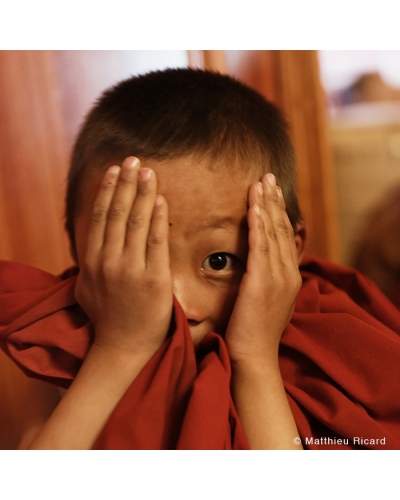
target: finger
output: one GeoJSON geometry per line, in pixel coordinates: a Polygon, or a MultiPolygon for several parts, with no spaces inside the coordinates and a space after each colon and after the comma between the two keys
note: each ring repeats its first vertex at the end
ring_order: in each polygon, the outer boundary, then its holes
{"type": "Polygon", "coordinates": [[[115,191],[107,215],[107,223],[105,228],[104,247],[106,253],[111,252],[116,252],[121,253],[124,247],[127,221],[134,201],[136,196],[137,186],[137,177],[140,164],[139,160],[134,157],[128,157],[123,162],[115,191]]]}
{"type": "Polygon", "coordinates": [[[144,168],[139,171],[137,193],[128,218],[126,230],[125,247],[125,251],[134,258],[137,263],[141,265],[146,265],[147,247],[147,242],[155,203],[157,184],[155,172],[150,169],[144,168]]]}
{"type": "Polygon", "coordinates": [[[294,259],[294,250],[295,246],[293,229],[288,219],[284,205],[284,201],[280,191],[281,190],[277,188],[275,176],[268,174],[263,177],[262,182],[264,190],[264,202],[266,213],[268,213],[272,225],[270,230],[277,243],[279,250],[281,260],[286,266],[293,265],[295,261],[297,266],[297,260],[294,259]]]}
{"type": "Polygon", "coordinates": [[[293,261],[298,267],[298,256],[296,244],[295,240],[295,236],[294,229],[291,223],[286,210],[286,205],[281,188],[277,186],[277,189],[279,201],[280,206],[283,211],[283,217],[289,232],[293,241],[291,246],[292,250],[292,255],[293,261]]]}
{"type": "Polygon", "coordinates": [[[263,218],[261,214],[261,210],[259,204],[254,204],[249,208],[248,215],[248,221],[249,233],[248,237],[249,245],[249,250],[246,269],[248,274],[259,277],[262,276],[263,278],[271,276],[272,269],[270,263],[270,247],[269,242],[266,236],[266,232],[263,218]]]}
{"type": "Polygon", "coordinates": [[[104,234],[107,221],[107,215],[116,187],[120,170],[120,166],[111,166],[106,172],[103,178],[98,192],[95,199],[91,215],[91,219],[88,231],[87,256],[93,256],[98,254],[104,243],[104,234]]]}
{"type": "Polygon", "coordinates": [[[153,270],[157,269],[162,273],[169,269],[169,254],[168,235],[169,231],[168,220],[168,209],[166,201],[161,195],[158,195],[155,200],[152,217],[147,240],[147,258],[146,267],[153,270]]]}
{"type": "Polygon", "coordinates": [[[268,196],[265,192],[266,188],[263,182],[257,183],[256,196],[257,204],[260,208],[260,215],[263,221],[265,235],[268,246],[268,256],[270,260],[270,265],[273,270],[277,270],[280,265],[281,259],[280,249],[278,239],[278,234],[274,225],[269,208],[268,203],[265,201],[268,196]]]}

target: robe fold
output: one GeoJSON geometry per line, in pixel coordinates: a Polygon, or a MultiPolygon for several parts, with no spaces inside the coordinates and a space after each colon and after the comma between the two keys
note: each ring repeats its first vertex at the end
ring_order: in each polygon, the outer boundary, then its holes
{"type": "MultiPolygon", "coordinates": [[[[280,347],[280,366],[285,388],[304,449],[400,449],[400,311],[384,297],[375,286],[355,271],[317,259],[306,258],[300,267],[303,283],[291,321],[282,336],[280,347]]],[[[231,396],[230,387],[231,370],[228,352],[222,336],[209,332],[195,351],[191,338],[187,321],[178,302],[174,298],[174,331],[141,371],[116,407],[94,445],[95,449],[248,449],[248,444],[231,396]]],[[[75,301],[74,292],[77,270],[72,270],[60,277],[20,264],[3,261],[0,265],[0,340],[2,349],[30,376],[67,388],[78,371],[93,340],[93,332],[90,322],[75,301]]]]}

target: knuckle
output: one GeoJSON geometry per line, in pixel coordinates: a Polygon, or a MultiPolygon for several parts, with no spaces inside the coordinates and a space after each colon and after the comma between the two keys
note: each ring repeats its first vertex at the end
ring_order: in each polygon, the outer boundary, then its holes
{"type": "Polygon", "coordinates": [[[295,281],[295,286],[297,290],[300,290],[302,286],[303,282],[302,283],[302,278],[300,274],[300,272],[298,272],[295,281]]]}
{"type": "Polygon", "coordinates": [[[259,219],[256,224],[256,227],[257,231],[263,233],[265,228],[263,219],[259,219]]]}
{"type": "Polygon", "coordinates": [[[91,280],[95,272],[96,265],[95,264],[94,260],[90,255],[86,255],[81,266],[80,273],[80,279],[86,281],[87,281],[91,280]]]}
{"type": "Polygon", "coordinates": [[[257,247],[258,251],[263,255],[267,256],[269,254],[270,248],[269,250],[269,245],[265,242],[260,242],[257,247]]]}
{"type": "Polygon", "coordinates": [[[124,204],[120,203],[113,203],[110,207],[107,213],[107,217],[109,220],[113,220],[119,218],[126,210],[126,208],[124,204]]]}
{"type": "Polygon", "coordinates": [[[279,222],[276,227],[277,231],[279,231],[279,232],[287,237],[289,237],[290,233],[290,231],[288,227],[287,226],[284,221],[280,222],[279,222]]]}
{"type": "Polygon", "coordinates": [[[160,283],[158,278],[154,275],[151,275],[147,277],[143,284],[143,288],[147,289],[148,290],[155,291],[159,289],[160,287],[160,283]]]}
{"type": "Polygon", "coordinates": [[[96,223],[102,221],[106,218],[107,210],[104,206],[99,205],[95,205],[93,208],[91,215],[91,221],[96,223]]]}
{"type": "Polygon", "coordinates": [[[166,289],[171,285],[171,276],[169,271],[164,267],[161,270],[157,265],[156,267],[148,268],[143,276],[142,273],[141,285],[142,289],[146,290],[150,290],[153,292],[161,293],[165,293],[166,289]]]}
{"type": "Polygon", "coordinates": [[[267,232],[267,237],[272,240],[277,240],[277,232],[273,229],[269,229],[267,232]]]}
{"type": "Polygon", "coordinates": [[[131,229],[141,228],[144,226],[145,222],[145,218],[143,214],[137,213],[132,213],[129,217],[127,224],[128,228],[131,229]]]}
{"type": "Polygon", "coordinates": [[[139,187],[138,191],[141,196],[145,196],[149,195],[152,191],[152,187],[150,182],[145,182],[147,183],[141,183],[139,186],[139,187]]]}
{"type": "Polygon", "coordinates": [[[114,182],[108,182],[106,183],[102,183],[100,187],[101,191],[102,191],[106,192],[111,190],[112,192],[115,189],[116,185],[116,183],[114,182]]]}
{"type": "Polygon", "coordinates": [[[162,234],[160,233],[153,233],[149,235],[148,240],[148,245],[151,246],[158,246],[164,242],[164,239],[162,234]]]}
{"type": "Polygon", "coordinates": [[[105,257],[101,263],[99,267],[99,270],[102,277],[107,279],[110,277],[115,277],[118,275],[118,271],[116,263],[114,259],[109,257],[105,257]]]}
{"type": "Polygon", "coordinates": [[[125,172],[124,175],[121,175],[118,180],[118,183],[121,185],[125,186],[129,186],[133,183],[134,179],[133,175],[128,176],[125,172]]]}
{"type": "Polygon", "coordinates": [[[279,198],[276,190],[271,192],[270,192],[268,197],[269,201],[273,202],[274,203],[279,204],[279,198]]]}
{"type": "Polygon", "coordinates": [[[295,272],[297,273],[291,273],[291,274],[288,279],[288,285],[290,289],[292,292],[297,294],[300,289],[302,285],[302,280],[301,276],[299,272],[295,272]]]}

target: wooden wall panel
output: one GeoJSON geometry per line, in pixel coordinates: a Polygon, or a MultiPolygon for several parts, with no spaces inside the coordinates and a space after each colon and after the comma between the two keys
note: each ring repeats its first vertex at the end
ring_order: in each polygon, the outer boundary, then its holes
{"type": "Polygon", "coordinates": [[[226,66],[229,74],[242,81],[259,92],[272,102],[278,104],[278,86],[279,76],[277,70],[277,55],[276,51],[226,51],[226,66]]]}
{"type": "Polygon", "coordinates": [[[1,216],[0,239],[0,258],[14,260],[35,266],[56,273],[72,262],[69,256],[69,247],[63,228],[63,191],[68,159],[68,153],[63,130],[63,123],[59,101],[57,97],[57,88],[53,60],[53,54],[49,51],[23,52],[15,51],[1,51],[0,56],[0,209],[1,216]]]}
{"type": "Polygon", "coordinates": [[[291,135],[296,154],[298,174],[298,190],[300,202],[309,231],[309,252],[336,262],[340,261],[338,240],[339,236],[335,178],[332,151],[328,136],[327,107],[325,101],[325,95],[321,85],[317,55],[317,51],[277,51],[278,82],[277,102],[286,115],[291,127],[291,135]]]}

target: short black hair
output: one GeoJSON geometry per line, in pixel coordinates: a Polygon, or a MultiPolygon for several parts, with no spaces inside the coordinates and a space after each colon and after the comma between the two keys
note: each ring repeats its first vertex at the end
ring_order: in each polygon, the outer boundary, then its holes
{"type": "Polygon", "coordinates": [[[77,138],[72,156],[68,179],[66,202],[66,228],[70,238],[72,251],[75,252],[74,221],[78,213],[82,195],[80,188],[85,174],[93,169],[104,169],[114,163],[121,163],[126,156],[136,156],[142,159],[166,160],[190,156],[208,157],[213,162],[239,160],[244,169],[259,165],[261,174],[271,170],[283,192],[289,218],[294,228],[301,219],[296,190],[295,158],[286,123],[278,109],[253,89],[226,75],[198,69],[179,68],[151,72],[124,80],[104,92],[87,116],[77,138]]]}

